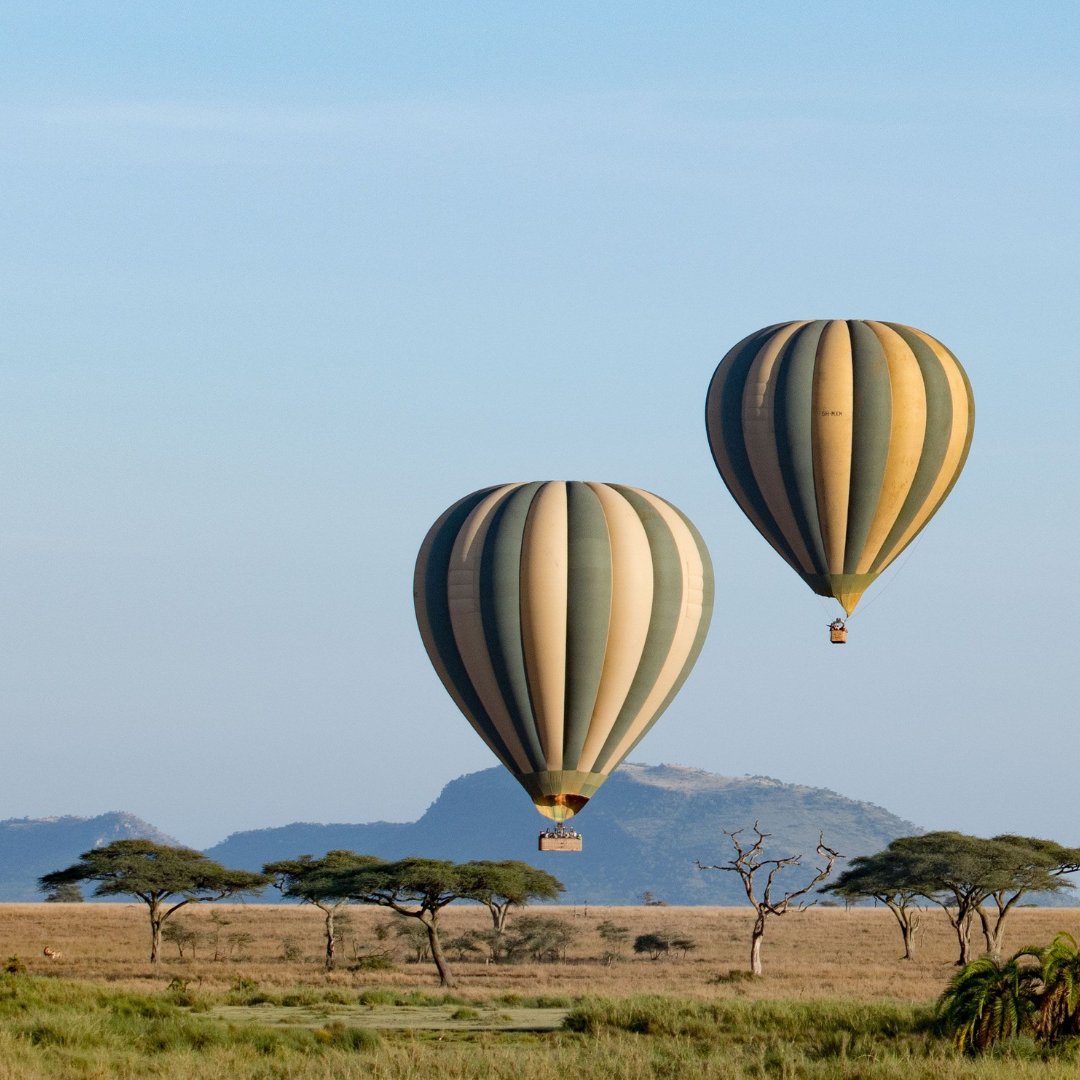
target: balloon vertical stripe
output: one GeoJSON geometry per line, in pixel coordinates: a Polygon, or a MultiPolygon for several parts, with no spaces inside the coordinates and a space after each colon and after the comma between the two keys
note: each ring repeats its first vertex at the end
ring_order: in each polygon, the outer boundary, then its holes
{"type": "Polygon", "coordinates": [[[862,322],[851,325],[852,342],[852,411],[855,421],[852,433],[850,503],[845,542],[844,574],[855,573],[859,554],[864,550],[883,487],[892,429],[892,409],[888,366],[883,348],[872,330],[862,322]]]}
{"type": "Polygon", "coordinates": [[[508,770],[515,767],[514,755],[496,729],[473,684],[454,638],[450,608],[448,584],[450,560],[456,535],[475,507],[492,489],[488,488],[471,494],[449,508],[430,530],[419,553],[414,581],[415,606],[419,628],[433,666],[455,703],[493,752],[508,770]]]}
{"type": "Polygon", "coordinates": [[[567,537],[568,577],[565,618],[565,717],[561,751],[563,761],[578,761],[588,732],[588,718],[602,682],[612,597],[612,557],[603,510],[595,494],[586,484],[568,484],[565,488],[569,529],[567,537]]]}
{"type": "Polygon", "coordinates": [[[816,359],[824,323],[819,321],[804,326],[792,341],[777,372],[779,414],[777,418],[778,445],[785,495],[770,497],[770,510],[775,514],[792,514],[810,562],[803,572],[808,572],[814,567],[826,565],[826,554],[816,501],[813,442],[813,396],[816,359]]]}
{"type": "Polygon", "coordinates": [[[480,586],[487,648],[514,733],[510,740],[519,744],[529,763],[529,772],[541,769],[544,758],[536,728],[521,637],[520,586],[521,551],[528,511],[539,483],[507,486],[502,502],[491,512],[493,528],[487,538],[480,586]],[[492,604],[490,597],[501,597],[499,605],[492,604]]]}

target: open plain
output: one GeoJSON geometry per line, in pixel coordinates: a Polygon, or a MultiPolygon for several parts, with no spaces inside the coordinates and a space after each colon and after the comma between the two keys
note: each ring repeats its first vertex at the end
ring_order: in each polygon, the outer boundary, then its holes
{"type": "MultiPolygon", "coordinates": [[[[532,906],[517,913],[542,914],[564,920],[575,934],[562,962],[487,964],[479,957],[460,957],[448,943],[447,952],[461,995],[553,993],[558,995],[664,993],[701,1001],[725,997],[930,1001],[938,995],[952,973],[957,951],[955,934],[938,908],[927,908],[918,932],[916,961],[903,962],[901,940],[893,917],[885,908],[816,907],[769,921],[763,949],[765,977],[758,981],[717,982],[748,967],[752,915],[749,908],[532,906]],[[691,938],[697,948],[654,961],[632,953],[635,936],[658,931],[691,938]],[[629,929],[622,949],[612,948],[597,931],[606,920],[629,929]]],[[[176,976],[209,990],[230,987],[239,976],[273,988],[296,986],[385,987],[438,990],[435,968],[428,962],[416,963],[408,943],[393,934],[380,939],[380,929],[400,920],[385,909],[352,906],[338,917],[339,970],[327,975],[323,969],[323,915],[307,905],[204,904],[187,906],[171,922],[196,932],[197,938],[182,960],[175,944],[165,941],[159,965],[148,964],[149,930],[145,906],[136,903],[0,904],[0,957],[18,956],[32,973],[108,983],[128,989],[160,987],[176,976]],[[364,957],[387,957],[393,969],[363,971],[364,957]],[[54,961],[42,955],[46,946],[62,954],[54,961]]],[[[1059,930],[1080,938],[1080,909],[1020,908],[1009,916],[1005,950],[1046,943],[1059,930]]],[[[488,912],[474,904],[448,908],[439,924],[445,944],[469,930],[490,927],[488,912]]]]}
{"type": "MultiPolygon", "coordinates": [[[[0,907],[0,959],[25,972],[0,976],[0,1080],[36,1077],[407,1077],[411,1076],[549,1078],[565,1073],[612,1076],[868,1078],[1073,1076],[1077,1065],[1067,1051],[1045,1061],[1041,1051],[1023,1043],[984,1061],[963,1058],[931,1030],[932,1004],[955,970],[955,935],[938,909],[923,914],[915,961],[902,961],[898,929],[886,909],[818,907],[771,921],[764,945],[764,978],[746,978],[751,916],[745,909],[533,907],[526,912],[560,919],[572,932],[564,958],[493,964],[452,944],[468,930],[490,925],[486,911],[471,905],[446,911],[441,928],[458,987],[440,991],[434,971],[391,926],[394,916],[378,908],[351,908],[341,917],[337,971],[322,970],[322,914],[309,906],[219,904],[185,907],[173,920],[190,934],[181,958],[176,942],[165,942],[161,963],[148,964],[148,919],[141,904],[18,904],[0,907]],[[655,931],[690,940],[695,947],[655,959],[632,951],[634,937],[655,931]],[[625,928],[628,935],[615,946],[598,931],[606,923],[625,928]]],[[[1023,908],[1011,915],[1006,950],[1045,942],[1062,929],[1080,937],[1080,909],[1023,908]]]]}

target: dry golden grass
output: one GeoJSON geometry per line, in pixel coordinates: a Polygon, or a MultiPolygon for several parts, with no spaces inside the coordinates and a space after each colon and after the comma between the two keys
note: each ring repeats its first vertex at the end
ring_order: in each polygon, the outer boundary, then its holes
{"type": "MultiPolygon", "coordinates": [[[[461,995],[481,999],[493,995],[673,994],[685,999],[731,998],[896,1000],[927,1003],[938,995],[954,971],[956,939],[940,910],[924,913],[916,962],[902,962],[900,937],[892,916],[884,909],[817,908],[770,920],[764,944],[765,979],[725,981],[724,976],[747,967],[751,914],[749,908],[598,908],[534,907],[527,910],[564,919],[579,932],[565,962],[486,965],[482,960],[450,958],[461,995]],[[629,929],[631,936],[661,930],[691,937],[699,946],[684,958],[649,959],[635,956],[627,943],[619,961],[603,963],[606,946],[596,929],[605,918],[629,929]]],[[[300,986],[371,987],[435,990],[437,982],[432,964],[411,962],[406,946],[394,937],[379,942],[375,930],[394,916],[381,909],[351,907],[340,943],[340,969],[328,975],[322,969],[322,914],[311,907],[291,905],[191,905],[174,917],[201,935],[194,959],[179,960],[175,946],[166,941],[159,965],[147,963],[149,931],[145,907],[140,904],[0,905],[0,960],[17,955],[32,972],[135,989],[162,985],[177,976],[210,991],[228,987],[240,976],[266,988],[300,986]],[[350,970],[359,955],[389,950],[396,966],[386,971],[350,970]],[[302,959],[283,959],[287,941],[300,947],[302,959]],[[41,951],[47,946],[62,953],[61,959],[48,960],[41,951]],[[213,960],[215,934],[219,959],[213,960]]],[[[1080,938],[1080,909],[1021,909],[1010,915],[1005,949],[1045,943],[1063,929],[1080,938]]],[[[443,915],[444,942],[469,929],[490,926],[485,909],[459,906],[443,915]]]]}

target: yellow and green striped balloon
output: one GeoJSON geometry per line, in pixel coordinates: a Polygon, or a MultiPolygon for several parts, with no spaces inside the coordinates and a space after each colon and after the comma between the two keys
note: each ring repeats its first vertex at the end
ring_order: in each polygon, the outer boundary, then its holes
{"type": "Polygon", "coordinates": [[[836,598],[849,615],[868,586],[922,530],[950,492],[966,461],[974,428],[974,404],[970,384],[958,360],[943,344],[921,330],[895,323],[853,320],[816,320],[775,324],[746,337],[725,356],[714,373],[707,397],[706,426],[715,463],[730,492],[755,527],[816,594],[836,598]]]}
{"type": "Polygon", "coordinates": [[[684,682],[704,643],[713,604],[712,566],[707,550],[694,525],[670,503],[646,491],[615,484],[553,481],[499,485],[474,492],[451,506],[432,526],[418,554],[414,583],[415,608],[421,635],[435,669],[459,709],[497,757],[525,788],[541,813],[558,822],[576,814],[657,720],[684,682]]]}

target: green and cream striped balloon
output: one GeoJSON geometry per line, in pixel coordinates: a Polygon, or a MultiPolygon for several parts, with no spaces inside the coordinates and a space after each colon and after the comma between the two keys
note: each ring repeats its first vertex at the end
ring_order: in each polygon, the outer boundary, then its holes
{"type": "Polygon", "coordinates": [[[667,501],[645,491],[615,484],[552,481],[500,485],[475,492],[451,506],[431,528],[418,555],[414,583],[415,608],[421,635],[435,669],[454,701],[491,750],[527,791],[541,813],[558,822],[576,814],[652,726],[683,684],[703,645],[713,604],[712,566],[705,544],[691,522],[667,501]]]}
{"type": "Polygon", "coordinates": [[[723,358],[713,377],[707,397],[706,426],[715,464],[739,506],[763,536],[817,594],[835,597],[849,615],[865,590],[927,524],[952,489],[966,461],[973,434],[974,405],[970,384],[961,364],[943,344],[921,330],[899,324],[874,321],[793,321],[768,327],[745,338],[723,358]]]}

